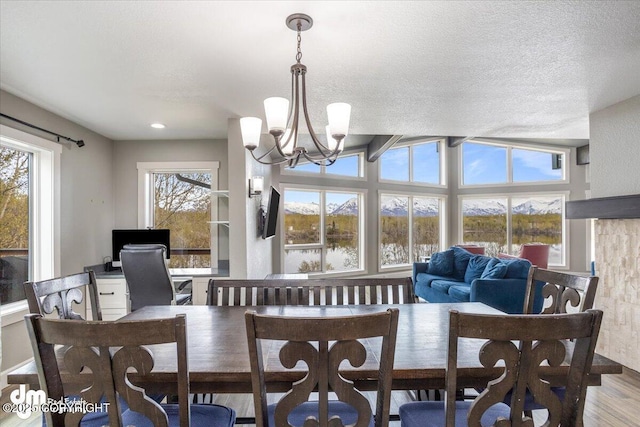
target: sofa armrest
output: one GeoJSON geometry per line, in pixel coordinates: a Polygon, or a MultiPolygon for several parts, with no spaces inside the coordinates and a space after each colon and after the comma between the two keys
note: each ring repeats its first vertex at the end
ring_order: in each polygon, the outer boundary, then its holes
{"type": "Polygon", "coordinates": [[[412,276],[414,286],[415,288],[417,274],[422,273],[427,273],[429,263],[427,262],[415,262],[417,263],[413,263],[412,276]]]}
{"type": "Polygon", "coordinates": [[[471,285],[470,301],[475,302],[481,302],[509,314],[522,314],[523,310],[525,295],[527,286],[526,279],[475,279],[471,285]]]}

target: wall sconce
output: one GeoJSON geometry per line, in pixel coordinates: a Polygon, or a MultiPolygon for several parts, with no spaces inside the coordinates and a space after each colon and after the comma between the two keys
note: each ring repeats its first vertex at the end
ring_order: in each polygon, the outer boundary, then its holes
{"type": "Polygon", "coordinates": [[[263,191],[264,179],[262,176],[255,176],[249,179],[249,198],[260,195],[263,191]]]}

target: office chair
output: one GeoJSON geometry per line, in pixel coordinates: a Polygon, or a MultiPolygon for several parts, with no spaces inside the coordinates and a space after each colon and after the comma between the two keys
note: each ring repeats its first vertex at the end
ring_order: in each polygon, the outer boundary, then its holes
{"type": "MultiPolygon", "coordinates": [[[[165,261],[166,257],[166,246],[158,244],[141,244],[139,245],[125,245],[120,253],[122,268],[129,290],[131,308],[131,312],[148,305],[183,305],[191,302],[191,294],[176,294],[170,274],[165,261]]],[[[179,285],[178,290],[181,290],[192,281],[188,280],[179,285]]]]}

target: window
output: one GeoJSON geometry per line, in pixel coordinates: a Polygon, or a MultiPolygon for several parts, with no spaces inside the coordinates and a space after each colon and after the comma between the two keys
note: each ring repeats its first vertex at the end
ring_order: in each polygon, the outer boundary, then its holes
{"type": "Polygon", "coordinates": [[[284,189],[284,273],[309,273],[354,271],[362,269],[362,237],[363,219],[361,213],[363,193],[348,191],[342,192],[306,189],[284,189]]]}
{"type": "Polygon", "coordinates": [[[381,194],[379,215],[380,225],[380,267],[384,268],[400,266],[405,266],[433,253],[438,251],[441,246],[441,209],[443,198],[390,194],[381,194]]]}
{"type": "Polygon", "coordinates": [[[301,162],[293,168],[286,166],[284,168],[285,173],[298,174],[302,173],[309,174],[320,174],[339,177],[343,177],[364,178],[364,173],[363,152],[352,154],[341,154],[333,164],[329,166],[320,166],[310,162],[301,162]]]}
{"type": "Polygon", "coordinates": [[[59,177],[57,173],[59,166],[61,146],[54,143],[2,125],[0,143],[0,220],[2,224],[0,228],[0,301],[2,305],[18,302],[25,299],[23,282],[29,280],[41,280],[55,276],[58,269],[53,260],[59,244],[54,232],[54,227],[57,211],[54,201],[59,192],[59,177]]]}
{"type": "Polygon", "coordinates": [[[464,244],[476,244],[485,247],[485,253],[490,256],[497,256],[498,253],[507,252],[507,208],[508,202],[507,198],[471,198],[473,199],[462,199],[462,231],[463,235],[462,240],[464,244]]]}
{"type": "Polygon", "coordinates": [[[218,199],[213,196],[212,189],[217,190],[217,162],[200,164],[187,162],[160,164],[139,163],[138,168],[142,178],[144,209],[144,222],[140,227],[166,228],[170,229],[171,249],[169,268],[203,268],[218,267],[218,255],[219,231],[217,226],[212,227],[211,222],[217,219],[218,207],[218,199]]]}
{"type": "Polygon", "coordinates": [[[504,145],[474,142],[465,142],[462,146],[462,182],[464,186],[505,184],[518,183],[561,182],[566,179],[563,164],[568,154],[568,150],[545,150],[525,148],[518,148],[508,145],[504,145]]]}
{"type": "Polygon", "coordinates": [[[520,194],[520,195],[488,197],[465,197],[461,199],[462,221],[462,242],[470,244],[477,244],[485,247],[486,255],[495,256],[501,252],[517,255],[522,244],[527,243],[544,243],[550,245],[549,265],[561,266],[565,265],[566,253],[564,212],[565,194],[520,194]]]}
{"type": "Polygon", "coordinates": [[[410,182],[423,184],[438,185],[443,185],[443,181],[441,178],[441,165],[443,160],[440,156],[442,141],[438,141],[420,142],[389,149],[380,157],[380,179],[390,181],[410,182]]]}

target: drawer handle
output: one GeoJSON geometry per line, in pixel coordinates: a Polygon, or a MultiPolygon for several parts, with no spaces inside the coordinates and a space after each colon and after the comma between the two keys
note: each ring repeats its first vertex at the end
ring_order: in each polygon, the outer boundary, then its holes
{"type": "Polygon", "coordinates": [[[103,295],[113,295],[116,293],[114,292],[108,292],[110,293],[105,292],[101,292],[98,294],[103,295]]]}

